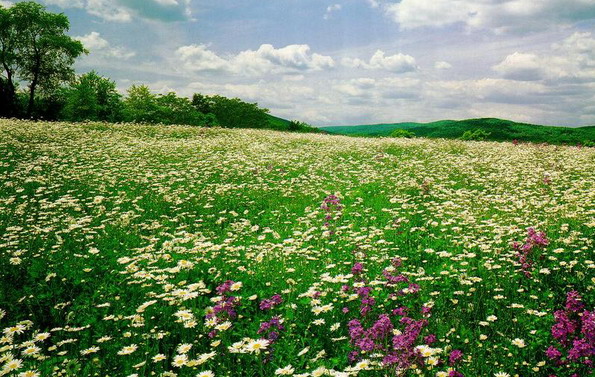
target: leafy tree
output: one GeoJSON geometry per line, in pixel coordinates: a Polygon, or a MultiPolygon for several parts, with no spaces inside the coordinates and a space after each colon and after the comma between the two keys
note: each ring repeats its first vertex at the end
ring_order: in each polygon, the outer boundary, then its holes
{"type": "Polygon", "coordinates": [[[18,69],[17,48],[17,30],[12,19],[12,15],[9,9],[0,5],[0,116],[12,116],[16,115],[16,109],[17,103],[15,77],[18,69]]]}
{"type": "Polygon", "coordinates": [[[146,85],[140,86],[132,86],[128,91],[128,95],[124,102],[124,120],[131,122],[152,123],[175,124],[180,124],[200,126],[212,126],[217,124],[217,120],[213,114],[203,114],[196,109],[188,98],[178,97],[174,92],[163,95],[154,95],[146,85]]]}
{"type": "Polygon", "coordinates": [[[63,82],[72,79],[74,72],[72,67],[75,59],[85,52],[83,45],[66,34],[70,26],[68,18],[63,14],[57,14],[46,11],[44,6],[31,1],[17,3],[10,8],[0,10],[2,24],[0,57],[8,82],[9,90],[14,91],[13,79],[15,75],[21,80],[28,83],[29,93],[26,114],[29,118],[33,114],[36,95],[38,91],[49,94],[63,82]]]}
{"type": "Polygon", "coordinates": [[[394,138],[411,138],[415,137],[415,134],[413,132],[403,129],[395,129],[391,134],[390,136],[394,138]]]}
{"type": "Polygon", "coordinates": [[[78,77],[72,85],[64,90],[65,96],[65,104],[62,113],[63,118],[70,121],[93,120],[116,122],[120,120],[122,108],[121,95],[117,92],[115,82],[109,79],[98,75],[94,70],[78,77]]]}
{"type": "Polygon", "coordinates": [[[179,97],[173,92],[163,95],[157,97],[157,102],[161,108],[162,123],[171,124],[181,124],[203,126],[212,126],[217,124],[217,118],[212,114],[205,114],[197,110],[189,99],[184,97],[179,97]]]}
{"type": "Polygon", "coordinates": [[[146,85],[133,85],[128,89],[126,98],[124,101],[124,120],[129,122],[146,123],[156,123],[160,122],[159,110],[159,106],[157,102],[157,96],[152,93],[146,85]]]}
{"type": "Polygon", "coordinates": [[[269,120],[267,116],[269,109],[259,108],[258,104],[245,102],[237,98],[232,99],[217,95],[213,96],[205,96],[201,94],[194,94],[192,103],[197,110],[203,113],[210,113],[214,114],[222,127],[233,128],[267,128],[269,124],[269,120]]]}

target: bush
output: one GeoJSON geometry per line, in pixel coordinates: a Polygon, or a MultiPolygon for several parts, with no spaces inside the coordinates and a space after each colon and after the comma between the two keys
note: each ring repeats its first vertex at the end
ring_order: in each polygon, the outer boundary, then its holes
{"type": "Polygon", "coordinates": [[[214,114],[218,121],[220,126],[228,128],[269,128],[268,109],[259,108],[257,103],[248,103],[236,98],[232,99],[217,95],[213,96],[206,96],[197,93],[193,95],[192,104],[196,110],[205,114],[210,113],[214,114]]]}
{"type": "Polygon", "coordinates": [[[414,133],[404,129],[397,129],[393,131],[390,136],[394,138],[411,138],[415,137],[415,134],[414,133]]]}
{"type": "Polygon", "coordinates": [[[472,131],[471,130],[465,131],[461,137],[461,140],[469,141],[473,140],[474,141],[482,141],[487,140],[487,138],[492,134],[481,129],[476,129],[472,131]]]}
{"type": "Polygon", "coordinates": [[[304,122],[299,121],[295,120],[293,120],[288,123],[288,127],[287,130],[290,131],[295,132],[316,133],[321,132],[317,128],[310,125],[304,122]]]}

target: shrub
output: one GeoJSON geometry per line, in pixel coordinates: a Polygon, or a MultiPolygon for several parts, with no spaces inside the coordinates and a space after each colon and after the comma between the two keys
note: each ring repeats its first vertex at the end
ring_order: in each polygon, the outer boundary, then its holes
{"type": "Polygon", "coordinates": [[[393,131],[390,136],[394,138],[411,138],[415,137],[415,134],[413,132],[403,129],[397,129],[393,131]]]}
{"type": "Polygon", "coordinates": [[[461,137],[461,140],[465,140],[467,141],[471,140],[476,141],[482,141],[487,140],[487,138],[492,134],[482,129],[476,129],[472,131],[471,130],[465,131],[461,137]]]}

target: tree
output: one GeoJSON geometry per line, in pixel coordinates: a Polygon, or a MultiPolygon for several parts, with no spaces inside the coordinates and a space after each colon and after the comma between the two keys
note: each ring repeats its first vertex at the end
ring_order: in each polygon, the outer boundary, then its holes
{"type": "Polygon", "coordinates": [[[205,114],[197,110],[189,99],[185,97],[178,97],[175,92],[171,92],[165,95],[161,95],[157,97],[157,102],[161,108],[162,123],[171,124],[180,124],[202,126],[212,126],[217,124],[217,120],[213,114],[205,114]]]}
{"type": "Polygon", "coordinates": [[[137,86],[133,85],[128,91],[128,95],[124,102],[124,120],[131,122],[173,124],[179,124],[199,126],[212,126],[218,123],[214,115],[210,114],[203,114],[196,109],[188,98],[178,97],[175,93],[171,92],[165,95],[158,95],[151,93],[150,89],[145,85],[137,86]]]}
{"type": "Polygon", "coordinates": [[[213,96],[205,96],[201,94],[194,94],[192,103],[197,110],[203,113],[210,113],[214,114],[222,127],[233,128],[267,128],[269,125],[269,120],[267,116],[269,109],[259,108],[257,103],[248,103],[236,98],[232,99],[217,95],[213,96]]]}
{"type": "Polygon", "coordinates": [[[109,79],[98,75],[94,70],[78,77],[72,85],[64,90],[65,104],[62,113],[63,118],[70,121],[93,120],[116,122],[120,120],[122,108],[121,95],[117,92],[115,82],[109,79]]]}
{"type": "Polygon", "coordinates": [[[0,5],[0,97],[0,116],[6,116],[8,117],[16,115],[16,111],[17,101],[16,97],[15,76],[18,68],[18,64],[16,52],[17,40],[18,35],[17,30],[12,20],[12,16],[10,10],[0,5]]]}
{"type": "MultiPolygon", "coordinates": [[[[36,95],[38,91],[49,94],[63,82],[72,79],[74,75],[73,65],[76,58],[86,52],[82,43],[65,34],[70,26],[68,18],[63,14],[57,14],[45,11],[45,7],[32,1],[17,3],[3,12],[5,31],[1,32],[7,41],[5,43],[7,51],[4,60],[8,65],[12,74],[16,73],[21,81],[28,82],[29,94],[26,114],[28,118],[33,115],[36,95]]],[[[8,77],[9,68],[4,67],[8,77]]]]}
{"type": "Polygon", "coordinates": [[[415,137],[415,134],[413,132],[403,129],[395,129],[391,134],[390,136],[394,138],[411,138],[415,137]]]}
{"type": "Polygon", "coordinates": [[[128,89],[126,98],[124,101],[124,120],[129,122],[144,123],[160,123],[159,108],[156,97],[146,85],[133,85],[128,89]]]}

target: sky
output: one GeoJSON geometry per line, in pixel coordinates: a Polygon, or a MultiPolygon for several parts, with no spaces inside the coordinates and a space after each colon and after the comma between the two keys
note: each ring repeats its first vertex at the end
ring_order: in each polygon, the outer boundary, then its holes
{"type": "MultiPolygon", "coordinates": [[[[572,126],[595,125],[595,0],[211,0],[40,0],[50,11],[66,13],[71,22],[70,35],[82,41],[90,53],[76,62],[76,71],[81,73],[93,70],[114,80],[123,92],[133,84],[145,84],[158,94],[173,91],[188,97],[195,92],[235,97],[267,107],[273,115],[305,121],[315,125],[343,125],[495,117],[540,124],[572,126]]],[[[10,5],[11,1],[0,0],[0,4],[10,5]]]]}

